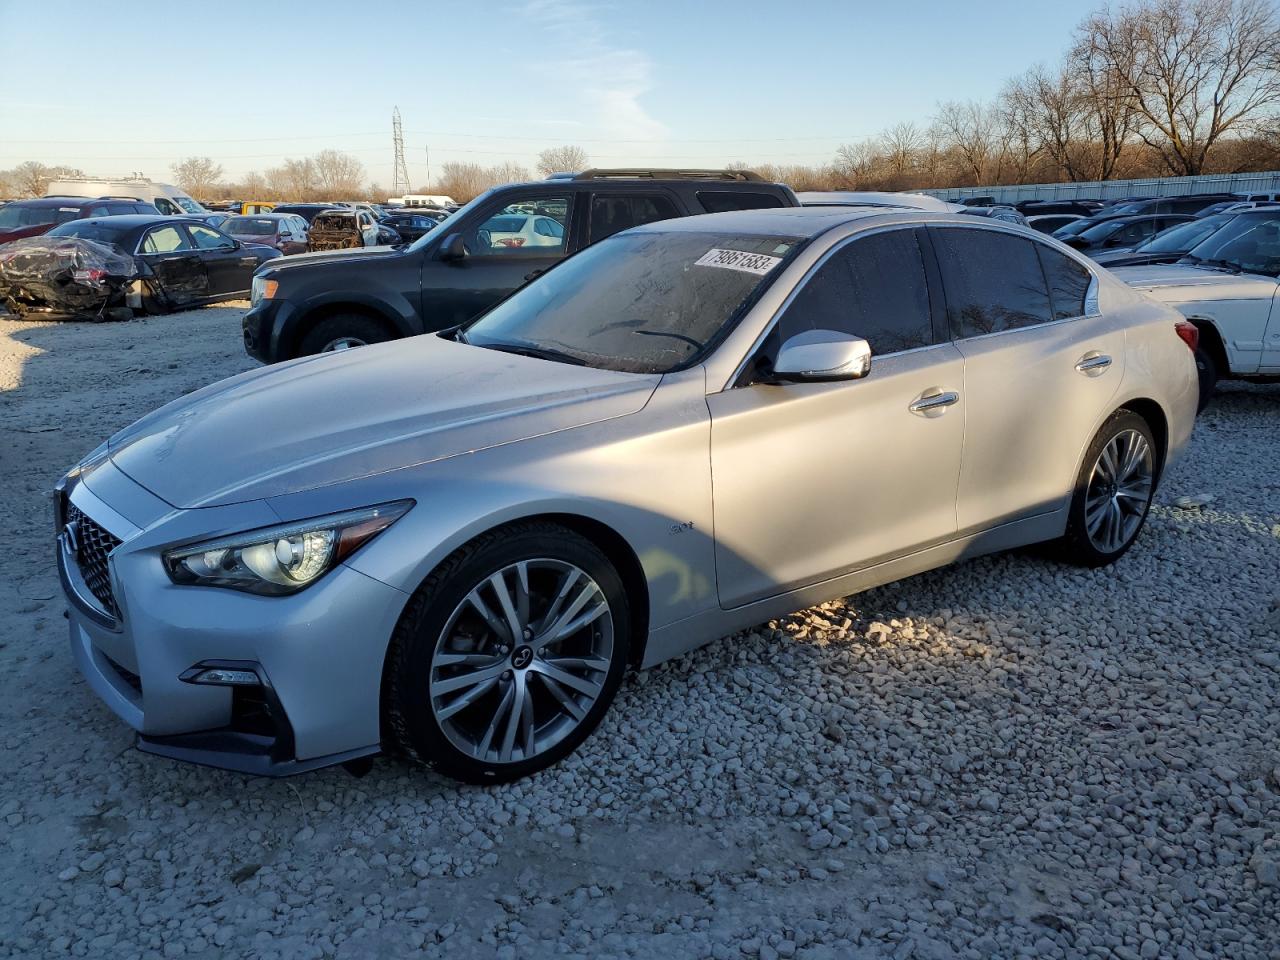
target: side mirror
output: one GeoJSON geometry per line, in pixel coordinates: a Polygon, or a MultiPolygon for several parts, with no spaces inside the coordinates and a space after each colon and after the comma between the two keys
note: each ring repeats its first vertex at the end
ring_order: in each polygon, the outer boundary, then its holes
{"type": "Polygon", "coordinates": [[[444,238],[440,246],[440,259],[448,261],[456,261],[464,259],[468,252],[463,237],[461,233],[453,233],[444,238]]]}
{"type": "Polygon", "coordinates": [[[789,382],[816,382],[861,379],[869,373],[871,361],[871,347],[865,339],[836,331],[818,329],[799,333],[785,341],[779,350],[772,371],[774,380],[789,382]]]}

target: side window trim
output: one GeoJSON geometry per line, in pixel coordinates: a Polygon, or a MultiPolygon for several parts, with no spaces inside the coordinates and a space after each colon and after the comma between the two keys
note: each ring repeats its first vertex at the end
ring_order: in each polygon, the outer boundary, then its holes
{"type": "Polygon", "coordinates": [[[923,224],[906,224],[898,223],[876,227],[858,232],[837,242],[813,263],[792,289],[762,329],[727,382],[726,390],[750,385],[744,382],[745,374],[754,368],[754,361],[779,322],[808,281],[820,271],[830,259],[854,242],[880,234],[903,230],[915,232],[920,249],[928,287],[935,342],[924,346],[873,355],[873,359],[907,355],[952,345],[948,336],[938,340],[938,332],[933,282],[929,272],[934,255],[933,246],[920,236],[928,231],[923,224]]]}

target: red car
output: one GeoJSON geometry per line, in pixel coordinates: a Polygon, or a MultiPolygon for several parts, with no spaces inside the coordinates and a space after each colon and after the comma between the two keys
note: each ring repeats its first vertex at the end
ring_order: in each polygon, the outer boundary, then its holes
{"type": "Polygon", "coordinates": [[[69,221],[91,217],[140,214],[159,215],[159,211],[150,203],[130,198],[102,198],[94,199],[81,197],[51,196],[9,202],[0,208],[0,243],[43,235],[55,226],[69,221]]]}
{"type": "Polygon", "coordinates": [[[263,214],[234,216],[223,222],[220,229],[243,243],[261,244],[273,247],[285,255],[305,252],[307,248],[308,224],[304,218],[296,214],[263,214]]]}

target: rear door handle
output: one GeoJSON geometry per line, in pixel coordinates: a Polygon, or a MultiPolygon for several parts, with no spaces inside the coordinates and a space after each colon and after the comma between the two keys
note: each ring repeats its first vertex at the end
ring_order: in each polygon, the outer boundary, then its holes
{"type": "Polygon", "coordinates": [[[941,416],[951,406],[958,402],[960,394],[950,391],[935,390],[924,393],[909,405],[910,412],[925,417],[934,417],[941,416]]]}
{"type": "Polygon", "coordinates": [[[1076,371],[1089,376],[1097,376],[1106,371],[1112,363],[1112,358],[1097,351],[1091,351],[1083,356],[1075,365],[1076,371]]]}

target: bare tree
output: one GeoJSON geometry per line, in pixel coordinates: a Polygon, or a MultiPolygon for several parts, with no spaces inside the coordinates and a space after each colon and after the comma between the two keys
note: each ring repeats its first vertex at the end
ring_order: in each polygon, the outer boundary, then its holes
{"type": "Polygon", "coordinates": [[[837,150],[835,166],[843,185],[855,189],[864,188],[879,157],[878,149],[874,141],[865,140],[842,145],[837,150]]]}
{"type": "Polygon", "coordinates": [[[1142,0],[1118,11],[1106,10],[1092,16],[1081,26],[1078,44],[1098,58],[1140,120],[1137,131],[1142,140],[1158,152],[1168,170],[1175,175],[1195,175],[1203,170],[1207,153],[1224,134],[1257,117],[1264,108],[1280,101],[1280,26],[1274,6],[1266,0],[1142,0]]]}
{"type": "Polygon", "coordinates": [[[200,199],[208,197],[212,188],[220,182],[223,176],[223,167],[206,156],[192,156],[172,164],[170,168],[177,184],[193,197],[200,199]]]}
{"type": "Polygon", "coordinates": [[[901,122],[889,128],[880,136],[881,146],[891,170],[901,179],[913,170],[917,162],[919,152],[924,140],[922,132],[912,122],[901,122]]]}
{"type": "Polygon", "coordinates": [[[949,149],[955,151],[963,169],[975,186],[997,181],[1003,146],[1000,141],[1000,124],[994,111],[975,101],[962,102],[950,101],[939,105],[936,123],[949,149]]]}
{"type": "Polygon", "coordinates": [[[60,178],[84,176],[80,169],[64,166],[49,166],[36,161],[26,161],[9,171],[7,177],[12,183],[14,188],[19,195],[27,197],[37,197],[45,195],[49,182],[60,178]]]}
{"type": "Polygon", "coordinates": [[[589,167],[589,157],[581,147],[569,145],[545,149],[538,156],[536,166],[540,175],[546,177],[558,172],[581,172],[589,167]]]}
{"type": "Polygon", "coordinates": [[[363,165],[354,157],[340,151],[330,149],[322,151],[309,160],[314,170],[316,188],[325,199],[336,199],[354,197],[363,191],[365,172],[363,165]]]}

